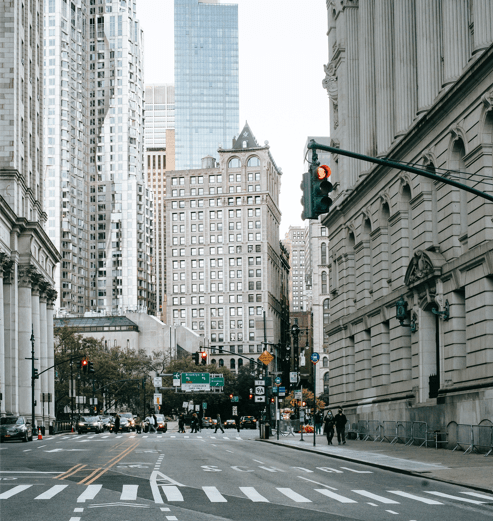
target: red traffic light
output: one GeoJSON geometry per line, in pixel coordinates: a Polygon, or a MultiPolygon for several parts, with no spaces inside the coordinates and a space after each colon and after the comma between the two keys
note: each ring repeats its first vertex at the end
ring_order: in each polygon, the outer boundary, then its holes
{"type": "Polygon", "coordinates": [[[202,359],[206,359],[207,357],[207,352],[201,352],[200,354],[202,359]]]}
{"type": "Polygon", "coordinates": [[[317,168],[316,175],[317,173],[317,178],[320,180],[328,179],[330,177],[331,173],[331,169],[326,165],[322,165],[317,168]]]}
{"type": "Polygon", "coordinates": [[[88,365],[88,361],[84,359],[81,362],[81,366],[84,367],[88,365]]]}

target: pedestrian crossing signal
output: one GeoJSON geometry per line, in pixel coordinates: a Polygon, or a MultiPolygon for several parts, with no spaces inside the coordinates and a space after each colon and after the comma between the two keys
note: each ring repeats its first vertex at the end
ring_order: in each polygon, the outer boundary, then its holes
{"type": "Polygon", "coordinates": [[[201,359],[201,363],[202,365],[206,365],[207,363],[207,352],[203,351],[201,352],[200,353],[201,359]]]}
{"type": "Polygon", "coordinates": [[[88,365],[88,361],[86,359],[82,359],[84,360],[81,360],[80,365],[81,368],[84,373],[87,373],[88,365]]]}

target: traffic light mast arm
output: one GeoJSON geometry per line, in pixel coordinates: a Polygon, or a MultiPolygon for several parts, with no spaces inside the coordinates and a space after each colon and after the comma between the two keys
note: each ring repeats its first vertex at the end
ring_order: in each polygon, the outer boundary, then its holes
{"type": "Polygon", "coordinates": [[[432,173],[400,162],[387,159],[376,158],[330,146],[317,143],[313,140],[311,140],[307,148],[312,150],[314,154],[316,150],[321,150],[353,158],[359,160],[373,163],[405,171],[447,184],[468,192],[472,194],[483,198],[489,201],[493,202],[493,195],[488,194],[459,182],[432,173]]]}
{"type": "Polygon", "coordinates": [[[68,359],[58,362],[42,371],[38,373],[40,375],[50,370],[59,365],[75,360],[80,360],[81,355],[77,355],[68,359]]]}
{"type": "MultiPolygon", "coordinates": [[[[239,357],[244,358],[250,361],[251,360],[252,360],[259,366],[263,366],[263,363],[244,355],[226,350],[222,349],[221,353],[232,354],[239,357]]],[[[209,356],[213,355],[211,354],[213,353],[209,353],[209,356]]],[[[209,349],[211,348],[206,348],[209,349]]]]}

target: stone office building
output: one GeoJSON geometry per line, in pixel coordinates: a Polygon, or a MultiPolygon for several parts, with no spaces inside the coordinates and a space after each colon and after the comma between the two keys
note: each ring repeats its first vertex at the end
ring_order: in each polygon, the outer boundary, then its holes
{"type": "MultiPolygon", "coordinates": [[[[331,403],[343,405],[351,421],[359,419],[401,420],[424,420],[433,428],[444,428],[450,422],[477,424],[493,415],[493,228],[491,203],[446,184],[395,169],[357,161],[335,154],[331,163],[335,203],[321,222],[329,229],[330,319],[325,329],[329,337],[331,403]],[[396,318],[396,304],[402,297],[409,309],[403,326],[396,318]]],[[[488,181],[492,176],[493,96],[493,14],[490,0],[429,2],[425,0],[367,0],[338,2],[327,0],[330,56],[324,83],[331,100],[331,137],[334,147],[405,162],[492,194],[488,181]]]]}

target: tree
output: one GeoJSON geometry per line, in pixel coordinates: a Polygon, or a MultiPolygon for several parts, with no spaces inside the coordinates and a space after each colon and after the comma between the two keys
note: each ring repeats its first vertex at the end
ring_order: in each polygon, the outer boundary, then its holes
{"type": "MultiPolygon", "coordinates": [[[[308,410],[312,411],[314,406],[314,393],[307,389],[303,389],[302,396],[302,401],[306,402],[306,406],[308,410]]],[[[290,407],[294,408],[299,405],[298,400],[295,400],[294,395],[294,391],[291,391],[288,396],[285,397],[283,404],[284,407],[290,407]]],[[[316,400],[316,406],[317,410],[322,410],[325,406],[325,402],[324,402],[318,398],[316,400]]]]}

